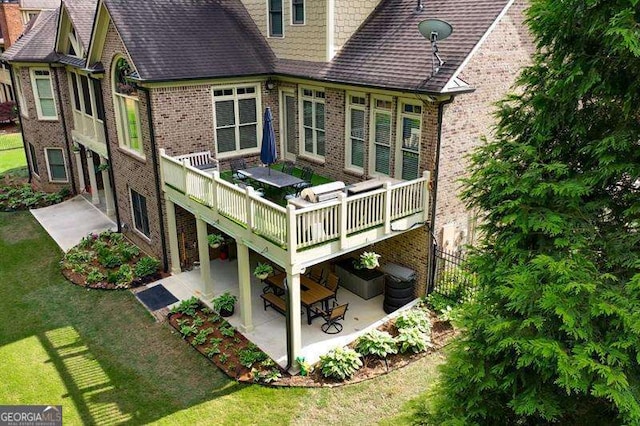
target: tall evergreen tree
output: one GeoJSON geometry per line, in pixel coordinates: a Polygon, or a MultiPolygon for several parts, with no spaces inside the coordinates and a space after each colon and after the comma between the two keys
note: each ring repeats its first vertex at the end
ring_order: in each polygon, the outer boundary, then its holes
{"type": "Polygon", "coordinates": [[[460,321],[463,333],[453,345],[438,386],[433,388],[431,403],[420,416],[428,424],[640,424],[640,27],[640,0],[531,0],[527,21],[538,47],[533,63],[521,75],[517,93],[499,104],[496,137],[473,153],[463,196],[469,208],[485,212],[482,244],[469,258],[481,286],[476,302],[465,308],[460,321]]]}

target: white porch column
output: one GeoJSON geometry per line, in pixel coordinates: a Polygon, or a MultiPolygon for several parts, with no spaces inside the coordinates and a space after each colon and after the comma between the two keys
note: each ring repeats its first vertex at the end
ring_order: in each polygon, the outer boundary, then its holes
{"type": "Polygon", "coordinates": [[[199,256],[202,285],[200,291],[205,299],[209,299],[213,297],[213,284],[211,280],[211,273],[209,253],[209,248],[207,234],[207,223],[199,217],[196,216],[196,221],[197,237],[199,256]]]}
{"type": "MultiPolygon", "coordinates": [[[[109,171],[107,167],[101,171],[102,175],[104,191],[105,199],[106,214],[109,216],[114,214],[114,208],[113,193],[110,180],[109,171]]],[[[108,166],[108,162],[104,157],[100,156],[100,164],[108,166]]]]}
{"type": "Polygon", "coordinates": [[[249,248],[238,239],[236,239],[237,250],[238,268],[239,292],[240,313],[241,315],[242,323],[241,330],[247,333],[253,329],[252,318],[251,282],[251,277],[249,255],[249,248]]]}
{"type": "Polygon", "coordinates": [[[181,272],[179,252],[179,245],[177,233],[175,210],[175,204],[167,198],[165,202],[168,226],[167,233],[168,231],[171,269],[171,273],[176,274],[181,272]]]}
{"type": "Polygon", "coordinates": [[[81,153],[79,149],[78,151],[74,151],[74,154],[77,166],[79,183],[79,192],[81,193],[86,191],[86,186],[84,176],[84,171],[82,163],[81,153]]]}
{"type": "Polygon", "coordinates": [[[88,150],[87,153],[87,157],[88,171],[91,189],[91,201],[94,205],[98,205],[100,202],[97,185],[96,176],[95,178],[96,171],[94,166],[93,161],[92,155],[99,155],[97,154],[92,154],[92,152],[88,150]]]}
{"type": "Polygon", "coordinates": [[[290,311],[289,319],[290,323],[290,331],[291,335],[287,337],[291,343],[291,357],[288,361],[293,365],[295,360],[301,353],[301,317],[300,312],[301,308],[300,289],[300,273],[293,274],[289,271],[287,271],[287,280],[290,302],[290,306],[287,307],[290,311]]]}

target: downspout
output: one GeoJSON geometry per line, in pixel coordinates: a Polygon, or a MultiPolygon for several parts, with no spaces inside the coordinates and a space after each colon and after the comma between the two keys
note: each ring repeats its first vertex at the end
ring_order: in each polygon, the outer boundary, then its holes
{"type": "Polygon", "coordinates": [[[23,125],[19,99],[15,90],[16,84],[15,80],[15,76],[13,72],[13,66],[5,61],[2,62],[8,66],[12,86],[11,90],[13,91],[15,100],[16,108],[17,113],[20,126],[20,130],[22,138],[23,143],[23,147],[25,151],[25,156],[27,160],[28,177],[28,182],[31,183],[32,181],[32,169],[33,165],[31,162],[31,156],[24,133],[24,125],[23,125]]]}
{"type": "MultiPolygon", "coordinates": [[[[108,172],[112,186],[114,207],[116,215],[117,228],[117,232],[120,233],[122,232],[122,227],[118,203],[118,199],[117,195],[116,186],[115,176],[113,164],[113,159],[109,139],[108,129],[106,119],[106,114],[104,114],[105,109],[104,102],[104,97],[100,95],[101,103],[102,101],[101,109],[103,112],[103,117],[99,117],[103,122],[105,138],[105,142],[109,159],[110,167],[108,168],[108,172]]],[[[96,82],[99,90],[102,95],[102,80],[98,79],[90,79],[96,82]]]]}
{"type": "Polygon", "coordinates": [[[147,116],[149,127],[150,138],[152,154],[152,159],[154,166],[155,185],[157,194],[157,202],[162,250],[164,272],[168,272],[169,268],[168,263],[168,257],[166,245],[164,218],[162,207],[160,179],[160,174],[159,169],[160,165],[158,160],[157,149],[153,119],[151,99],[150,91],[144,87],[138,86],[139,89],[146,93],[147,101],[147,116]]]}
{"type": "Polygon", "coordinates": [[[77,190],[74,177],[73,163],[69,140],[67,130],[67,128],[64,111],[62,103],[59,79],[56,68],[51,67],[53,73],[56,84],[56,88],[59,108],[59,114],[61,119],[66,147],[70,175],[71,175],[71,181],[73,193],[77,195],[77,190]]]}
{"type": "Polygon", "coordinates": [[[442,128],[444,109],[445,106],[452,103],[454,99],[454,96],[438,104],[438,125],[435,160],[433,176],[432,199],[430,216],[431,220],[429,236],[429,269],[427,279],[427,294],[429,294],[433,289],[435,274],[435,254],[434,249],[436,244],[435,239],[435,220],[438,184],[439,178],[439,168],[442,133],[442,128]]]}

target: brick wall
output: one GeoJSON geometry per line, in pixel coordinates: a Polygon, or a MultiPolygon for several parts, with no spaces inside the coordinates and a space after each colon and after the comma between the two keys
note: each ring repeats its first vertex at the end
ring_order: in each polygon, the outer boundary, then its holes
{"type": "Polygon", "coordinates": [[[467,64],[460,76],[464,80],[476,88],[475,92],[459,96],[454,103],[446,107],[443,124],[436,220],[436,232],[440,239],[443,225],[454,223],[458,233],[466,229],[470,214],[459,199],[460,187],[459,179],[466,174],[467,161],[465,157],[475,146],[480,145],[482,134],[491,139],[492,129],[496,122],[493,115],[496,110],[494,103],[503,98],[513,84],[521,68],[530,63],[530,56],[534,49],[526,27],[522,23],[526,1],[517,0],[467,64]]]}
{"type": "MultiPolygon", "coordinates": [[[[25,109],[20,118],[26,142],[31,143],[35,150],[35,157],[33,161],[37,162],[39,174],[33,174],[32,183],[35,188],[49,192],[54,192],[66,187],[71,188],[71,181],[64,183],[50,182],[45,155],[45,148],[62,148],[67,167],[67,177],[72,178],[71,170],[76,164],[70,163],[74,158],[69,158],[66,147],[65,136],[61,119],[61,114],[58,101],[59,97],[54,76],[55,70],[50,69],[53,89],[56,97],[56,106],[58,110],[58,120],[53,120],[42,121],[38,119],[33,89],[31,83],[30,68],[26,67],[14,68],[15,78],[20,80],[25,102],[25,109]],[[28,117],[24,116],[25,111],[28,117]]],[[[66,80],[59,82],[62,88],[66,80]]]]}
{"type": "Polygon", "coordinates": [[[18,3],[0,3],[0,27],[2,30],[2,37],[4,40],[4,46],[7,50],[20,36],[24,29],[21,13],[20,6],[18,3]]]}
{"type": "Polygon", "coordinates": [[[123,56],[133,65],[112,23],[110,22],[101,59],[105,69],[105,75],[102,85],[106,123],[111,153],[110,161],[114,171],[114,184],[121,222],[128,225],[127,236],[144,250],[161,259],[162,252],[160,214],[157,201],[163,194],[156,192],[156,169],[153,163],[153,157],[147,115],[147,106],[148,100],[145,92],[139,90],[139,105],[142,142],[145,159],[141,159],[119,147],[118,136],[116,128],[112,90],[111,68],[117,55],[123,56]],[[145,197],[148,214],[150,233],[150,238],[145,237],[134,229],[130,198],[131,189],[145,197]]]}
{"type": "Polygon", "coordinates": [[[263,0],[241,0],[262,34],[278,58],[317,61],[326,61],[326,0],[305,0],[305,25],[292,25],[291,10],[291,1],[283,1],[284,15],[284,37],[268,37],[268,23],[267,2],[263,0]]]}

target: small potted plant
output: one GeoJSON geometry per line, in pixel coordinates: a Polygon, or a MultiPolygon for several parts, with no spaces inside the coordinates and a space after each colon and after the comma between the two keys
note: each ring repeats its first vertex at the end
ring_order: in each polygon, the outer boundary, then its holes
{"type": "Polygon", "coordinates": [[[273,271],[273,267],[270,264],[266,263],[261,263],[259,262],[254,270],[254,274],[258,279],[262,280],[266,279],[273,271]]]}
{"type": "Polygon", "coordinates": [[[208,237],[208,244],[214,249],[219,247],[225,241],[224,237],[220,234],[209,234],[208,237]]]}
{"type": "Polygon", "coordinates": [[[219,313],[223,317],[228,317],[234,314],[234,307],[237,300],[237,296],[233,295],[227,291],[212,300],[213,309],[219,313]]]}
{"type": "Polygon", "coordinates": [[[370,269],[374,269],[380,265],[378,260],[381,256],[374,252],[363,252],[360,256],[357,267],[357,269],[364,269],[362,268],[370,269]]]}

